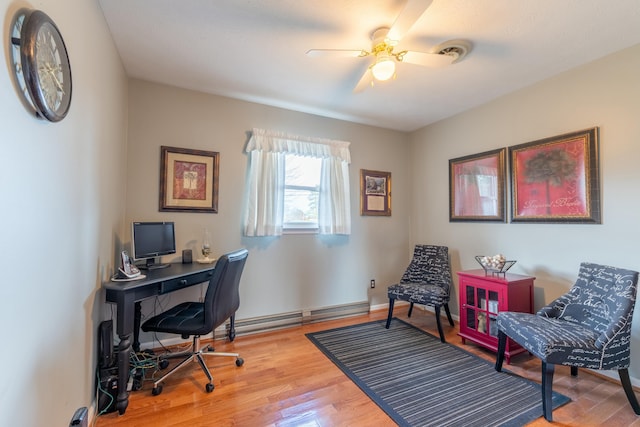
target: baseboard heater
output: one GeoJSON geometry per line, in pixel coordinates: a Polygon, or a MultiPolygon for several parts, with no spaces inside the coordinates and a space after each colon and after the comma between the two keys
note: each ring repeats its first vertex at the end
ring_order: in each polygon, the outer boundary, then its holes
{"type": "MultiPolygon", "coordinates": [[[[236,335],[249,334],[269,331],[322,321],[364,314],[370,312],[370,306],[368,301],[311,309],[305,309],[293,312],[243,319],[236,319],[235,325],[236,335]]],[[[215,338],[222,338],[227,335],[229,327],[229,322],[215,330],[215,338]]]]}

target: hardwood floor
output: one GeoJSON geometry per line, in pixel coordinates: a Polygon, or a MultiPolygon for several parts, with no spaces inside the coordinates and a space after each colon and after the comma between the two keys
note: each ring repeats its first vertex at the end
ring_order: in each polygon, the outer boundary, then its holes
{"type": "MultiPolygon", "coordinates": [[[[184,369],[167,380],[160,396],[151,396],[152,382],[145,382],[142,389],[131,393],[128,409],[122,417],[115,412],[98,417],[93,424],[97,427],[126,426],[146,427],[169,426],[306,426],[392,426],[396,424],[305,337],[305,333],[386,318],[386,311],[376,311],[366,315],[318,323],[261,334],[238,336],[233,343],[216,340],[213,344],[217,351],[238,351],[246,362],[241,368],[236,367],[233,358],[208,358],[208,364],[214,376],[215,390],[211,393],[204,392],[206,378],[198,366],[184,369]]],[[[581,370],[577,378],[571,378],[569,368],[557,367],[554,382],[554,390],[569,396],[573,401],[554,411],[554,423],[550,424],[542,417],[528,426],[640,426],[640,418],[633,413],[620,384],[581,370]]],[[[540,383],[540,361],[525,354],[514,357],[511,364],[504,367],[522,376],[540,383]]],[[[432,313],[415,310],[411,319],[406,318],[406,307],[397,307],[395,315],[437,336],[436,322],[432,313]]],[[[495,361],[495,355],[472,344],[462,345],[456,328],[450,328],[444,320],[447,341],[491,361],[495,361]]]]}

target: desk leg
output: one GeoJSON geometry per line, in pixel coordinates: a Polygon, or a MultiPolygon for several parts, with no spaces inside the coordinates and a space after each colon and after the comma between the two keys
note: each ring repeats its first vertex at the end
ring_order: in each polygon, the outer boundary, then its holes
{"type": "Polygon", "coordinates": [[[128,405],[128,399],[129,395],[127,388],[129,377],[129,360],[131,348],[131,343],[130,334],[126,335],[119,335],[120,341],[118,347],[118,392],[116,406],[120,415],[124,414],[128,405]]]}
{"type": "Polygon", "coordinates": [[[132,343],[131,338],[134,331],[133,329],[135,321],[135,302],[133,294],[123,294],[118,296],[117,307],[117,331],[119,338],[117,361],[118,365],[118,393],[116,401],[116,407],[120,415],[124,414],[128,405],[128,399],[129,395],[127,388],[129,377],[129,373],[130,353],[132,349],[132,343]]]}
{"type": "Polygon", "coordinates": [[[141,319],[141,302],[136,302],[134,310],[134,318],[133,341],[133,349],[136,353],[140,351],[140,344],[139,339],[141,319]]]}

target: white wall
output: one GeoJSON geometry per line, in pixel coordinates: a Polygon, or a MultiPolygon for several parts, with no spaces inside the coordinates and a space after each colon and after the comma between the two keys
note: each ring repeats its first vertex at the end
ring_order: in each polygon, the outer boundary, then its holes
{"type": "MultiPolygon", "coordinates": [[[[241,284],[241,303],[237,319],[242,319],[370,300],[374,303],[386,303],[386,285],[399,279],[410,258],[407,191],[409,171],[406,166],[408,149],[407,134],[351,123],[135,80],[130,81],[129,154],[130,163],[127,172],[127,204],[126,221],[175,220],[178,249],[191,248],[197,257],[205,226],[211,231],[213,252],[216,256],[243,246],[250,251],[241,284]],[[277,130],[294,134],[350,141],[352,162],[350,166],[352,229],[351,236],[321,237],[314,235],[287,235],[277,238],[243,238],[241,223],[243,211],[247,157],[243,152],[250,131],[253,127],[277,130]],[[204,213],[160,212],[158,207],[160,150],[162,145],[220,152],[219,212],[215,214],[204,213]],[[382,170],[392,173],[392,217],[360,217],[359,181],[360,169],[382,170]],[[369,280],[376,279],[378,286],[373,292],[369,292],[369,280]]],[[[199,296],[203,289],[190,289],[161,297],[163,308],[182,300],[199,296]]],[[[143,303],[143,316],[153,312],[154,300],[143,303]]],[[[179,261],[180,253],[164,259],[179,261]]],[[[141,342],[149,341],[150,336],[142,334],[141,342]]]]}
{"type": "Polygon", "coordinates": [[[0,426],[66,426],[77,408],[91,404],[94,391],[96,331],[104,306],[99,287],[112,271],[115,246],[123,229],[126,158],[126,77],[100,10],[95,2],[78,0],[39,0],[36,5],[56,22],[64,38],[70,57],[73,79],[73,93],[69,115],[60,123],[49,123],[30,116],[21,104],[10,74],[9,29],[15,11],[28,3],[0,0],[2,16],[2,69],[0,73],[0,141],[2,164],[0,171],[1,210],[0,257],[0,322],[3,326],[3,345],[0,355],[2,378],[0,382],[0,426]]]}
{"type": "MultiPolygon", "coordinates": [[[[640,239],[638,187],[640,183],[640,169],[637,162],[640,157],[640,45],[639,45],[509,95],[483,106],[419,130],[411,135],[412,201],[411,214],[412,218],[411,243],[423,241],[445,244],[452,248],[453,268],[457,270],[478,268],[474,255],[503,253],[510,259],[518,260],[511,272],[535,276],[535,309],[567,291],[574,282],[580,263],[585,260],[640,271],[638,245],[640,239]],[[448,159],[518,144],[595,126],[600,126],[600,167],[603,220],[601,225],[450,223],[448,215],[448,159]]],[[[631,375],[637,380],[640,376],[640,313],[635,312],[631,375]]],[[[452,311],[458,312],[456,292],[452,311]]]]}

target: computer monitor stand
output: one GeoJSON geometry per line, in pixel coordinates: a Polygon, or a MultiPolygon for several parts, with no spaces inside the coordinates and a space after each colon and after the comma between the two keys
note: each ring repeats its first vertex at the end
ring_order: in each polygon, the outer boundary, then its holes
{"type": "Polygon", "coordinates": [[[147,258],[145,264],[139,265],[138,266],[139,269],[144,270],[151,270],[165,268],[170,267],[170,263],[161,264],[163,263],[156,263],[156,258],[147,258]]]}

